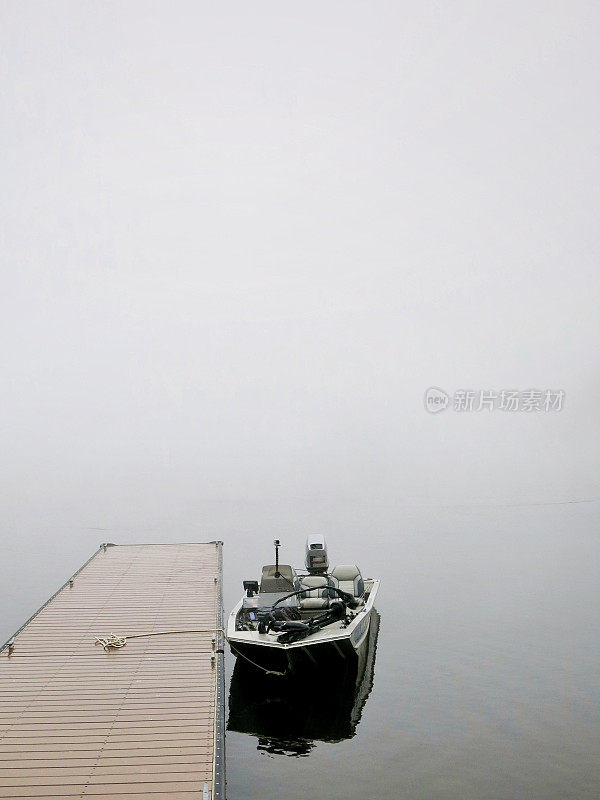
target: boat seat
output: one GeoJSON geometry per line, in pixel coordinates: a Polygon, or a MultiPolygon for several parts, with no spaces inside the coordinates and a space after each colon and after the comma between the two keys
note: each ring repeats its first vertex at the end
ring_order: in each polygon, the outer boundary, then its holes
{"type": "Polygon", "coordinates": [[[364,594],[364,582],[359,568],[355,565],[338,565],[331,571],[331,577],[334,581],[334,586],[356,598],[362,598],[364,594]]]}
{"type": "Polygon", "coordinates": [[[304,610],[315,610],[328,608],[330,600],[335,593],[329,591],[328,587],[335,585],[329,576],[313,575],[302,577],[300,589],[307,589],[300,597],[300,607],[304,610]]]}
{"type": "Polygon", "coordinates": [[[260,593],[289,593],[299,589],[296,572],[294,568],[289,565],[280,564],[277,570],[277,565],[263,565],[260,586],[260,593]]]}

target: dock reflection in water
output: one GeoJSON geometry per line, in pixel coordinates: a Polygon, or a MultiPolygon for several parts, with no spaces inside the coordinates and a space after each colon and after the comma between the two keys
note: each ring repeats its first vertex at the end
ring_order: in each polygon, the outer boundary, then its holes
{"type": "Polygon", "coordinates": [[[239,657],[236,662],[230,685],[228,730],[255,736],[258,740],[257,749],[274,755],[307,756],[318,741],[337,742],[352,738],[360,721],[362,712],[373,685],[376,650],[380,619],[378,612],[373,609],[366,647],[354,663],[333,662],[324,666],[323,670],[303,677],[276,678],[259,671],[239,657]]]}

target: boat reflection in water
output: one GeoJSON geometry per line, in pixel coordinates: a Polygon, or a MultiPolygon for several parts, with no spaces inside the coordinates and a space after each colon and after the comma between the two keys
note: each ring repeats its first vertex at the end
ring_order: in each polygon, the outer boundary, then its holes
{"type": "Polygon", "coordinates": [[[266,675],[239,657],[236,662],[230,686],[228,730],[252,735],[258,738],[257,749],[273,754],[299,757],[308,755],[317,741],[337,742],[354,737],[365,704],[373,685],[375,660],[380,618],[378,612],[373,608],[367,641],[358,658],[351,661],[336,661],[302,678],[296,676],[280,678],[266,675]]]}

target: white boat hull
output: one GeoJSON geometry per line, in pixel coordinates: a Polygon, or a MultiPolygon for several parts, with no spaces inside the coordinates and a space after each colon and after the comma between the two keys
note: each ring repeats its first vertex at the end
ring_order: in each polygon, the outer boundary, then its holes
{"type": "Polygon", "coordinates": [[[262,634],[257,631],[236,630],[236,620],[242,606],[243,598],[233,609],[228,620],[227,637],[233,654],[245,660],[268,673],[282,675],[291,672],[305,671],[326,661],[344,659],[360,659],[366,646],[372,613],[379,585],[379,580],[369,580],[364,583],[368,594],[366,605],[358,608],[350,623],[346,624],[343,620],[330,624],[298,641],[286,644],[277,641],[278,633],[266,633],[262,634]]]}
{"type": "Polygon", "coordinates": [[[230,684],[228,730],[251,735],[257,737],[259,751],[294,756],[307,755],[317,741],[340,742],[353,736],[360,721],[363,709],[373,685],[379,623],[378,610],[372,609],[366,645],[361,648],[360,659],[353,658],[345,662],[335,661],[331,669],[324,668],[318,676],[319,691],[315,691],[314,672],[290,674],[289,678],[276,678],[266,675],[247,664],[241,657],[237,659],[230,684]]]}

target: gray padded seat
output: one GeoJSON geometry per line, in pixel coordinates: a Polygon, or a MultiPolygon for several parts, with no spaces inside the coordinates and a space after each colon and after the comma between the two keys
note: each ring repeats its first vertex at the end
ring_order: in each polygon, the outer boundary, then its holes
{"type": "Polygon", "coordinates": [[[333,581],[328,577],[317,575],[311,575],[307,576],[302,576],[300,589],[307,587],[307,591],[300,596],[300,608],[306,610],[315,610],[328,608],[330,599],[336,593],[328,591],[328,587],[334,585],[333,581]]]}
{"type": "Polygon", "coordinates": [[[289,565],[279,564],[279,576],[274,576],[277,569],[276,565],[267,565],[263,566],[260,587],[260,593],[273,593],[277,592],[282,593],[286,592],[289,593],[300,587],[297,584],[297,577],[294,568],[289,565]]]}
{"type": "Polygon", "coordinates": [[[341,590],[357,598],[362,598],[364,591],[364,582],[359,568],[355,565],[337,565],[330,574],[334,580],[334,585],[341,590]]]}

